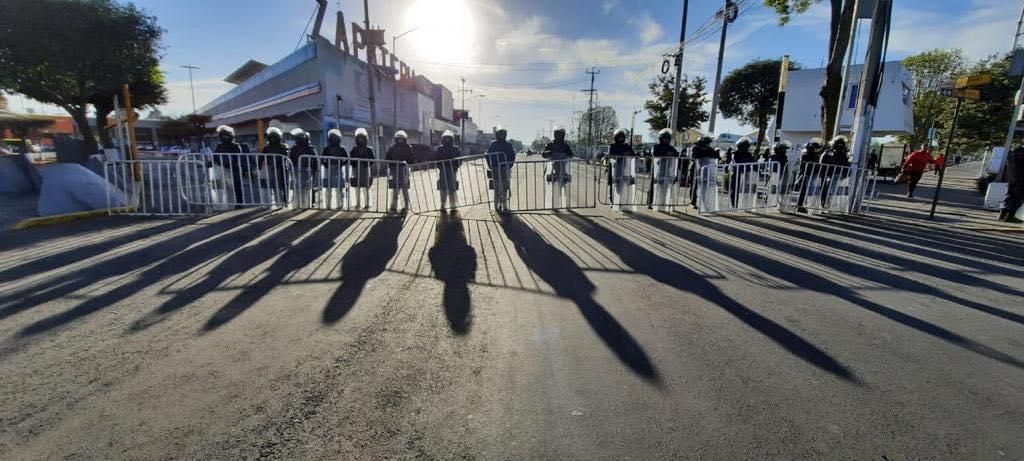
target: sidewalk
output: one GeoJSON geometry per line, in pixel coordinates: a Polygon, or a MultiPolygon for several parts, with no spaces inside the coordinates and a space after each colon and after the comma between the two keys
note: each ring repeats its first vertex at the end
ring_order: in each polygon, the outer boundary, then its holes
{"type": "Polygon", "coordinates": [[[927,227],[956,228],[966,230],[1024,232],[1024,225],[1004,223],[997,220],[998,211],[983,209],[984,198],[976,189],[975,180],[982,167],[977,161],[954,166],[949,166],[946,171],[934,219],[928,218],[938,177],[930,172],[926,173],[917,188],[914,198],[906,198],[906,184],[878,183],[879,196],[870,209],[869,216],[927,227]]]}

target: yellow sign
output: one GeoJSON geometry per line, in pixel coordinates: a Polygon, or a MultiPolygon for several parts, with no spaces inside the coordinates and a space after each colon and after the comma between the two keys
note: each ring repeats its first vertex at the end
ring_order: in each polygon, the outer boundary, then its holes
{"type": "Polygon", "coordinates": [[[981,96],[979,90],[973,89],[956,89],[955,92],[955,97],[975,101],[980,100],[981,96]]]}
{"type": "Polygon", "coordinates": [[[978,75],[962,77],[957,79],[955,83],[955,88],[965,88],[985,85],[990,83],[992,79],[991,74],[978,74],[978,75]]]}

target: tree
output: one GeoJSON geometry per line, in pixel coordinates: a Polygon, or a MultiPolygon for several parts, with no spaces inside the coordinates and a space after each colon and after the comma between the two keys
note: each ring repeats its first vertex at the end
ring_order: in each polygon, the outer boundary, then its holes
{"type": "Polygon", "coordinates": [[[189,114],[183,116],[165,121],[160,127],[160,131],[163,136],[174,140],[176,145],[181,146],[187,144],[191,144],[190,139],[214,132],[206,126],[210,120],[210,116],[189,114]]]}
{"type": "MultiPolygon", "coordinates": [[[[707,99],[706,86],[706,80],[700,76],[690,81],[684,74],[680,87],[680,98],[677,110],[677,122],[676,131],[683,131],[689,128],[697,128],[709,119],[709,113],[702,108],[707,99]]],[[[654,98],[646,101],[643,107],[647,110],[649,117],[645,121],[653,132],[668,127],[673,98],[675,78],[673,75],[661,75],[649,84],[649,89],[654,98]]]]}
{"type": "MultiPolygon", "coordinates": [[[[829,0],[830,7],[829,38],[827,43],[828,59],[825,82],[819,94],[822,99],[821,113],[822,127],[822,139],[828,139],[831,135],[838,120],[838,105],[842,90],[842,70],[843,60],[849,41],[854,16],[855,0],[829,0]]],[[[786,25],[794,15],[806,12],[813,5],[822,0],[764,0],[764,5],[774,9],[778,16],[779,25],[786,25]]]]}
{"type": "MultiPolygon", "coordinates": [[[[154,61],[150,67],[137,69],[127,79],[132,99],[133,110],[137,111],[146,107],[153,107],[167,102],[167,94],[162,73],[160,72],[154,56],[154,61]]],[[[113,147],[109,134],[103,127],[107,125],[109,114],[114,111],[113,102],[113,95],[122,95],[122,88],[115,77],[109,81],[114,83],[117,87],[108,88],[98,92],[88,99],[95,109],[95,120],[101,144],[105,147],[113,147]]]]}
{"type": "Polygon", "coordinates": [[[531,145],[531,150],[535,152],[540,152],[544,150],[547,145],[552,140],[546,136],[541,136],[533,141],[531,145]]]}
{"type": "Polygon", "coordinates": [[[611,142],[612,136],[616,128],[618,128],[618,120],[615,110],[610,106],[597,106],[584,112],[581,117],[578,127],[581,137],[586,137],[590,132],[590,121],[593,120],[592,130],[594,142],[598,144],[611,142]]]}
{"type": "MultiPolygon", "coordinates": [[[[734,118],[747,125],[758,127],[757,150],[759,151],[765,136],[769,118],[774,114],[778,100],[778,87],[782,64],[782,60],[755,60],[729,73],[722,82],[719,107],[726,118],[734,118]]],[[[791,61],[789,69],[794,70],[800,67],[791,61]]]]}
{"type": "Polygon", "coordinates": [[[926,143],[929,129],[934,125],[939,132],[948,130],[946,114],[951,114],[955,105],[955,100],[941,96],[940,89],[965,73],[965,60],[960,50],[956,49],[946,50],[936,49],[905,58],[902,62],[913,75],[913,99],[914,131],[912,135],[899,137],[902,142],[916,146],[926,143]]]}
{"type": "MultiPolygon", "coordinates": [[[[982,99],[978,101],[963,101],[954,139],[954,150],[964,152],[976,152],[992,146],[1003,146],[1011,118],[1014,96],[1020,84],[1020,77],[1013,77],[1009,75],[1011,55],[1004,56],[992,56],[973,65],[967,69],[964,75],[991,74],[992,80],[990,84],[980,87],[982,99]]],[[[948,128],[952,121],[952,105],[949,110],[941,114],[938,120],[945,129],[939,131],[939,142],[944,144],[948,136],[948,128]]]]}
{"type": "Polygon", "coordinates": [[[162,31],[156,24],[156,18],[143,13],[132,5],[107,0],[20,0],[6,3],[0,21],[0,90],[22,94],[42,102],[60,106],[70,114],[82,134],[89,151],[98,149],[94,133],[87,117],[88,105],[99,95],[113,96],[111,88],[131,81],[142,68],[151,70],[158,57],[158,44],[162,31]]]}

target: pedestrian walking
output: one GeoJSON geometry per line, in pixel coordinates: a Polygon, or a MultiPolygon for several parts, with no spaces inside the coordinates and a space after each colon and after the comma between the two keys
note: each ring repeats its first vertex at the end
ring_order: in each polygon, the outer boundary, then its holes
{"type": "Polygon", "coordinates": [[[906,181],[908,186],[906,198],[913,198],[915,189],[926,170],[929,164],[935,163],[930,152],[926,146],[922,144],[921,149],[911,152],[904,161],[901,168],[901,177],[897,178],[897,182],[901,182],[906,181]]]}
{"type": "Polygon", "coordinates": [[[940,153],[934,160],[934,164],[933,175],[939,175],[943,168],[946,162],[946,158],[945,154],[940,153]]]}

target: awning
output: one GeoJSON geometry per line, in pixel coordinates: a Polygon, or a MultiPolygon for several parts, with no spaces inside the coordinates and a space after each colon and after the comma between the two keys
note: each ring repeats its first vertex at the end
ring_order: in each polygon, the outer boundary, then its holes
{"type": "Polygon", "coordinates": [[[321,92],[320,82],[316,82],[292,89],[274,96],[219,114],[213,116],[211,120],[217,122],[226,123],[225,120],[231,118],[237,118],[258,110],[268,108],[321,92]]]}

